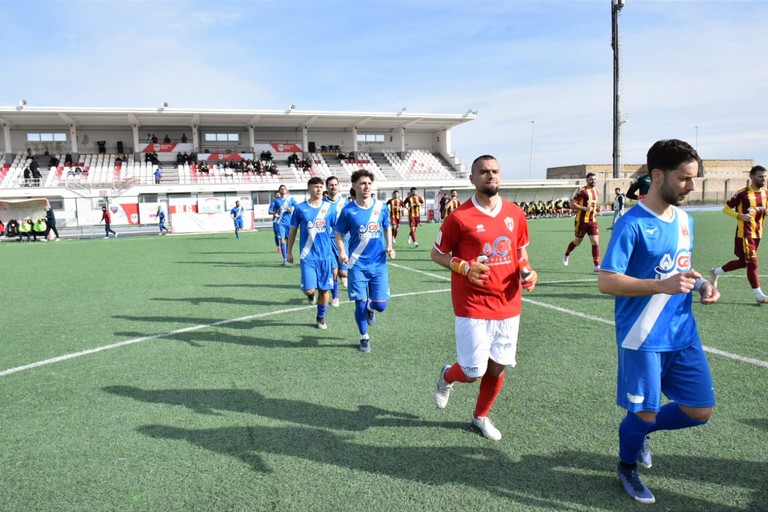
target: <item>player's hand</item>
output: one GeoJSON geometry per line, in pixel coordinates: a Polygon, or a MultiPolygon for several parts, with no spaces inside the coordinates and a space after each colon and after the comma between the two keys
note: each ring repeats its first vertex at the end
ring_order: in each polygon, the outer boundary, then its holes
{"type": "Polygon", "coordinates": [[[716,303],[720,299],[720,294],[719,290],[712,285],[709,281],[705,281],[702,285],[699,290],[700,296],[700,300],[701,304],[707,305],[716,303]]]}
{"type": "Polygon", "coordinates": [[[521,274],[522,287],[529,292],[532,292],[535,288],[536,284],[538,281],[538,275],[536,271],[532,269],[529,269],[530,271],[524,279],[521,274]]]}
{"type": "Polygon", "coordinates": [[[289,252],[286,256],[286,260],[287,262],[292,264],[294,263],[294,259],[292,254],[290,253],[289,252]]]}
{"type": "Polygon", "coordinates": [[[488,274],[490,267],[475,260],[466,261],[456,257],[451,259],[450,265],[451,270],[467,277],[468,280],[473,284],[483,286],[490,276],[488,274]]]}
{"type": "Polygon", "coordinates": [[[394,249],[394,248],[391,247],[387,249],[387,254],[389,255],[390,259],[394,260],[396,257],[396,253],[394,249]]]}
{"type": "Polygon", "coordinates": [[[349,259],[346,253],[341,253],[339,256],[339,261],[343,264],[344,264],[348,263],[349,259]]]}
{"type": "Polygon", "coordinates": [[[701,274],[694,270],[690,270],[690,271],[679,273],[669,278],[659,281],[661,288],[661,293],[671,295],[691,292],[695,286],[696,280],[702,277],[701,274]]]}

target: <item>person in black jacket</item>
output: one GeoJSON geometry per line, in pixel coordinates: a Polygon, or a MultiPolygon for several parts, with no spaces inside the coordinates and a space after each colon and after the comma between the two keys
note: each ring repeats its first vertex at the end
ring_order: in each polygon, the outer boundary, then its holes
{"type": "Polygon", "coordinates": [[[58,231],[56,227],[56,221],[55,216],[53,211],[48,204],[45,208],[46,212],[46,216],[47,228],[45,234],[45,239],[48,240],[49,238],[50,231],[53,231],[56,236],[55,240],[59,241],[60,239],[58,231]]]}

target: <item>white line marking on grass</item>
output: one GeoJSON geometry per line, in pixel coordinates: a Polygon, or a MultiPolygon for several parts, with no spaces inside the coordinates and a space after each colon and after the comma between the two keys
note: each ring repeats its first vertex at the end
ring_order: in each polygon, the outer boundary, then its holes
{"type": "MultiPolygon", "coordinates": [[[[581,318],[608,325],[615,326],[614,321],[552,305],[525,297],[522,297],[523,302],[529,303],[534,305],[581,318]]],[[[762,367],[768,368],[768,362],[724,351],[706,346],[702,346],[704,351],[728,358],[762,367]]],[[[405,266],[390,264],[392,266],[437,278],[448,280],[451,278],[411,268],[405,266]]],[[[596,282],[596,279],[580,279],[582,280],[552,282],[540,281],[537,285],[556,284],[562,284],[576,282],[596,282]]]]}
{"type": "MultiPolygon", "coordinates": [[[[208,324],[201,324],[175,330],[170,332],[137,338],[64,355],[5,370],[0,372],[0,377],[2,377],[16,373],[100,352],[143,342],[172,336],[218,326],[226,325],[231,323],[251,320],[276,315],[295,312],[316,307],[309,305],[280,310],[219,321],[208,324]]],[[[450,289],[441,289],[406,293],[392,295],[392,297],[399,297],[450,292],[450,289]]],[[[345,301],[341,303],[351,303],[351,301],[345,301]]]]}

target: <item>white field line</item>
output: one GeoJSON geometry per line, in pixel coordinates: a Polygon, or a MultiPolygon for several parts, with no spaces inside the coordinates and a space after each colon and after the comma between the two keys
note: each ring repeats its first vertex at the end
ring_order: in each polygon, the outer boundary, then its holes
{"type": "MultiPolygon", "coordinates": [[[[219,321],[207,324],[201,324],[175,330],[170,332],[136,338],[60,356],[1,371],[0,377],[76,358],[125,346],[162,338],[170,337],[184,333],[197,331],[213,327],[239,322],[299,311],[316,307],[307,305],[303,306],[285,309],[264,313],[219,321]]],[[[450,292],[449,288],[434,290],[396,294],[392,297],[397,297],[450,292]]],[[[349,303],[348,300],[341,303],[349,303]]]]}
{"type": "MultiPolygon", "coordinates": [[[[151,340],[169,337],[179,334],[196,331],[237,322],[245,321],[299,311],[314,307],[307,305],[237,318],[223,320],[207,324],[201,324],[180,329],[165,333],[136,338],[35,362],[25,365],[0,371],[0,378],[16,373],[84,356],[151,340]]],[[[523,301],[533,305],[550,309],[562,313],[609,325],[616,325],[613,321],[537,301],[523,297],[523,301]]],[[[768,368],[768,362],[731,353],[710,347],[704,346],[705,351],[731,359],[762,367],[768,368]]],[[[450,275],[439,274],[415,269],[390,262],[390,266],[421,274],[445,281],[450,281],[450,275]]],[[[425,291],[413,292],[392,295],[392,297],[403,297],[419,295],[450,292],[449,288],[425,291]]],[[[538,285],[571,283],[580,282],[595,282],[594,278],[569,281],[541,281],[538,285]]]]}
{"type": "MultiPolygon", "coordinates": [[[[615,326],[614,321],[560,307],[524,297],[522,301],[537,306],[553,310],[565,314],[608,325],[615,326]]],[[[766,368],[768,368],[768,361],[761,360],[743,356],[707,346],[702,347],[707,352],[735,360],[766,368]]],[[[444,280],[450,280],[450,275],[446,276],[409,268],[405,266],[390,263],[391,266],[411,271],[444,280]]],[[[564,281],[540,281],[537,285],[573,283],[580,282],[596,282],[596,279],[580,279],[582,280],[564,281]]],[[[736,275],[727,277],[738,277],[736,275]]],[[[724,277],[721,274],[720,278],[724,277]]]]}

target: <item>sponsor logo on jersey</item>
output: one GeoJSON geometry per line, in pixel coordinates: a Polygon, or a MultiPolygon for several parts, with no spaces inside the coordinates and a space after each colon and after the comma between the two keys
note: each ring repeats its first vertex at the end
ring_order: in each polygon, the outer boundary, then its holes
{"type": "Polygon", "coordinates": [[[691,252],[687,249],[679,249],[675,254],[665,253],[660,262],[655,268],[657,279],[665,279],[681,272],[685,272],[691,269],[691,252]]]}

